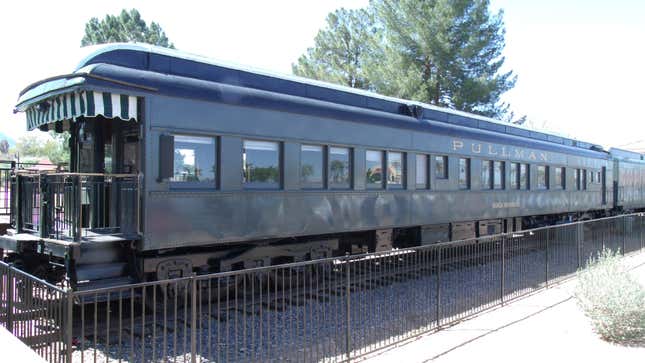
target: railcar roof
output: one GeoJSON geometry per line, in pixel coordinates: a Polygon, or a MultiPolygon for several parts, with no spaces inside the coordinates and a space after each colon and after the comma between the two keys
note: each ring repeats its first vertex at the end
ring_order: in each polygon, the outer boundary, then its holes
{"type": "Polygon", "coordinates": [[[498,132],[587,149],[602,150],[602,146],[561,136],[551,132],[544,132],[518,125],[514,125],[486,117],[418,102],[380,95],[372,92],[328,83],[291,75],[286,75],[237,64],[218,61],[194,54],[146,44],[134,43],[115,43],[111,44],[87,47],[87,54],[74,70],[77,71],[91,64],[105,63],[187,77],[255,88],[352,106],[412,116],[410,106],[417,106],[423,110],[422,117],[432,120],[498,132]]]}
{"type": "Polygon", "coordinates": [[[644,159],[645,161],[644,155],[633,151],[616,148],[611,148],[610,147],[609,152],[614,158],[619,159],[632,161],[645,162],[644,159]]]}
{"type": "MultiPolygon", "coordinates": [[[[423,103],[384,96],[371,92],[290,75],[284,75],[237,64],[227,63],[180,51],[139,43],[114,43],[80,48],[81,61],[74,70],[76,74],[90,72],[96,66],[107,64],[137,70],[237,86],[318,101],[330,102],[342,106],[356,107],[370,111],[385,112],[397,117],[409,117],[491,132],[532,139],[536,141],[594,151],[604,151],[601,146],[561,136],[551,132],[544,132],[478,115],[439,107],[423,103]]],[[[41,81],[27,87],[21,94],[19,104],[30,103],[47,92],[49,87],[64,88],[75,82],[69,75],[41,81]],[[66,85],[52,85],[61,82],[66,85]]]]}

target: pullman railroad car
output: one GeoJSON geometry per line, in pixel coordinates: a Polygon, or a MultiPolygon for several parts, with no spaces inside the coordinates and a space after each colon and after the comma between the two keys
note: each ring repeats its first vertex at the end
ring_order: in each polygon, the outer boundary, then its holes
{"type": "Polygon", "coordinates": [[[36,82],[21,92],[16,110],[26,113],[27,128],[70,133],[71,158],[68,172],[34,173],[16,171],[12,183],[11,225],[0,241],[6,259],[25,270],[55,283],[66,282],[75,290],[236,269],[476,237],[561,222],[586,219],[645,208],[645,164],[641,154],[595,145],[469,114],[314,81],[227,65],[172,50],[137,44],[114,44],[94,47],[72,73],[36,82]]]}

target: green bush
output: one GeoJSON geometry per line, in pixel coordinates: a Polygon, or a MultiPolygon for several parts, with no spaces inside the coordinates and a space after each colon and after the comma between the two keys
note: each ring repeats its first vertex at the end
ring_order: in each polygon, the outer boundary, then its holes
{"type": "Polygon", "coordinates": [[[575,294],[578,303],[591,320],[596,332],[608,341],[626,344],[637,344],[645,342],[645,288],[633,277],[622,263],[620,253],[605,249],[595,258],[590,258],[587,268],[578,272],[578,283],[575,294]]]}

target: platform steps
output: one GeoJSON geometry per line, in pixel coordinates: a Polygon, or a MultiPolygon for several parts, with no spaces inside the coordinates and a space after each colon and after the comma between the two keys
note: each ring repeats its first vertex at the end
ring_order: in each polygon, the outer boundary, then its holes
{"type": "MultiPolygon", "coordinates": [[[[133,276],[132,270],[127,258],[128,246],[124,246],[122,242],[114,242],[81,244],[81,252],[80,257],[76,262],[76,286],[75,290],[80,292],[99,289],[113,288],[127,285],[137,282],[133,276]]],[[[131,296],[131,289],[127,288],[109,290],[110,300],[131,296]]],[[[106,300],[108,296],[107,289],[100,294],[88,294],[85,298],[99,301],[106,300]]]]}

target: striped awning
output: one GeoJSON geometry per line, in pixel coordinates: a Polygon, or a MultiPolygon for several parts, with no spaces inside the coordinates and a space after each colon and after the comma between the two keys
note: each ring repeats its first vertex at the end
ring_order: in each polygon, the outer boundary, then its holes
{"type": "Polygon", "coordinates": [[[48,124],[54,123],[58,121],[74,121],[79,117],[93,117],[101,115],[107,118],[117,118],[128,121],[137,119],[137,97],[133,96],[103,92],[89,91],[78,91],[69,93],[61,94],[36,103],[26,110],[27,122],[27,129],[32,130],[48,124]]]}

